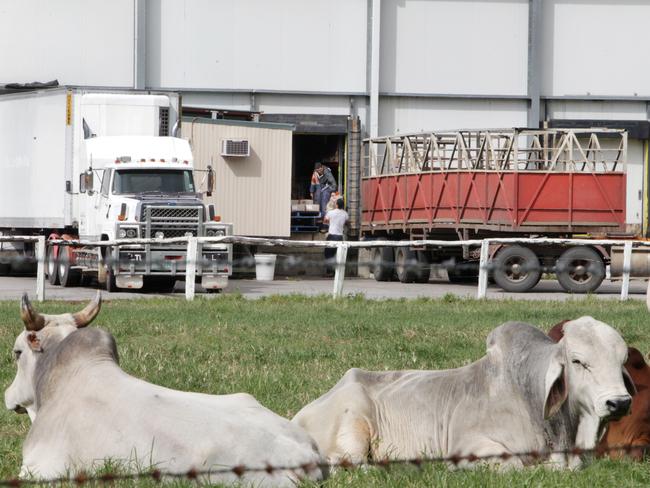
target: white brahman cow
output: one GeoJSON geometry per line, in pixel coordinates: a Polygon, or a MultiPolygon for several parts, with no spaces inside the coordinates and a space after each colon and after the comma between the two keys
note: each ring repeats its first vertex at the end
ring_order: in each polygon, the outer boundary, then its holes
{"type": "MultiPolygon", "coordinates": [[[[628,413],[634,386],[623,367],[627,353],[626,343],[613,328],[590,317],[583,317],[565,324],[563,340],[556,344],[541,331],[530,325],[512,322],[501,325],[488,335],[486,356],[467,366],[452,370],[371,372],[358,369],[350,369],[331,390],[299,411],[293,421],[307,430],[317,442],[322,453],[332,462],[395,459],[408,459],[426,456],[487,456],[495,454],[584,448],[594,448],[608,421],[628,413]]],[[[582,460],[576,456],[551,455],[547,462],[556,467],[577,467],[582,460]]],[[[514,458],[507,460],[508,465],[521,466],[534,461],[534,457],[514,458]]]]}
{"type": "Polygon", "coordinates": [[[42,315],[34,311],[25,294],[21,306],[21,313],[26,329],[16,339],[14,349],[17,365],[17,375],[5,394],[6,407],[19,413],[28,412],[33,422],[23,446],[23,464],[20,475],[49,478],[97,468],[107,460],[121,462],[127,470],[155,468],[166,472],[185,472],[191,469],[201,471],[240,466],[263,468],[260,472],[245,473],[241,478],[232,473],[204,476],[201,480],[221,483],[240,482],[263,486],[291,486],[304,471],[279,470],[269,473],[262,470],[268,465],[286,467],[309,466],[307,478],[322,479],[324,472],[317,466],[322,459],[314,442],[303,429],[265,408],[248,394],[212,395],[177,391],[151,384],[128,375],[118,365],[116,345],[112,335],[101,329],[85,328],[99,313],[101,301],[99,294],[83,311],[74,314],[42,315]]]}

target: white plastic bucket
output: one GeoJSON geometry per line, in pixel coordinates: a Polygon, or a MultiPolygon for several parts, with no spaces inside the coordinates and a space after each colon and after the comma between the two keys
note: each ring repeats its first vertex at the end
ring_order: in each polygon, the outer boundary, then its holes
{"type": "Polygon", "coordinates": [[[256,279],[259,281],[271,281],[274,279],[274,275],[276,259],[276,254],[256,254],[254,257],[256,268],[256,279]]]}

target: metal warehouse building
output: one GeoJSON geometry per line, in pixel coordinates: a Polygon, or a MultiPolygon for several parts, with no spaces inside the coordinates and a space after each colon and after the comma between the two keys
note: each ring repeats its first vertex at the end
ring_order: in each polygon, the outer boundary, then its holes
{"type": "Polygon", "coordinates": [[[355,185],[354,176],[358,171],[358,138],[404,132],[453,128],[569,126],[576,127],[607,125],[630,129],[628,175],[646,182],[650,107],[650,59],[645,51],[650,44],[650,1],[638,0],[165,0],[65,0],[51,3],[45,0],[0,0],[0,83],[58,80],[61,84],[99,87],[173,90],[182,93],[185,117],[236,118],[259,124],[292,124],[292,198],[301,198],[314,161],[323,160],[331,165],[343,185],[355,185]]]}

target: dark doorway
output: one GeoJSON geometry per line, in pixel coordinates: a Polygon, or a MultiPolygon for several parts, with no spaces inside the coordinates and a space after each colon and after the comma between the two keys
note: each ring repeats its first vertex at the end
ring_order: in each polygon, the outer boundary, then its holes
{"type": "Polygon", "coordinates": [[[296,200],[310,198],[309,191],[310,182],[315,163],[320,162],[330,168],[339,185],[339,192],[343,193],[342,182],[344,159],[344,134],[314,134],[294,133],[293,137],[292,160],[292,192],[291,199],[296,200]]]}

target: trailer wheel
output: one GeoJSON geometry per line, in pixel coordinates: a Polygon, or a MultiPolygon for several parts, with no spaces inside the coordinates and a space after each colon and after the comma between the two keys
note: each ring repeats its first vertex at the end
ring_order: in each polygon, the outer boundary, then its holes
{"type": "Polygon", "coordinates": [[[561,255],[556,264],[556,273],[557,279],[561,286],[567,291],[573,293],[587,293],[595,291],[600,285],[605,277],[605,265],[599,253],[592,248],[583,246],[569,248],[561,255]]]}
{"type": "Polygon", "coordinates": [[[81,270],[72,268],[70,265],[70,253],[73,251],[68,247],[63,247],[59,249],[59,255],[57,261],[59,276],[59,281],[64,288],[78,285],[81,281],[81,270]]]}
{"type": "Polygon", "coordinates": [[[417,283],[428,283],[430,278],[431,268],[428,252],[424,251],[416,251],[417,265],[415,281],[417,283]]]}
{"type": "Polygon", "coordinates": [[[48,280],[51,285],[59,285],[59,279],[58,272],[57,259],[55,253],[55,246],[48,246],[46,256],[46,268],[48,276],[48,280]]]}
{"type": "Polygon", "coordinates": [[[526,292],[533,288],[539,281],[541,277],[541,269],[539,260],[533,251],[528,248],[521,246],[509,246],[502,249],[497,255],[494,263],[495,267],[493,274],[496,284],[504,290],[508,292],[526,292]]]}
{"type": "Polygon", "coordinates": [[[373,268],[373,274],[376,281],[389,281],[392,279],[394,270],[394,257],[393,248],[387,247],[382,248],[373,248],[372,256],[373,268]]]}
{"type": "Polygon", "coordinates": [[[398,280],[403,283],[411,283],[416,280],[417,272],[417,258],[416,254],[413,250],[406,248],[397,248],[395,251],[395,269],[398,280]]]}
{"type": "Polygon", "coordinates": [[[57,263],[58,265],[58,278],[62,287],[71,287],[79,284],[81,280],[81,271],[77,269],[73,269],[70,264],[70,255],[71,249],[67,247],[63,247],[59,250],[57,263]]]}

